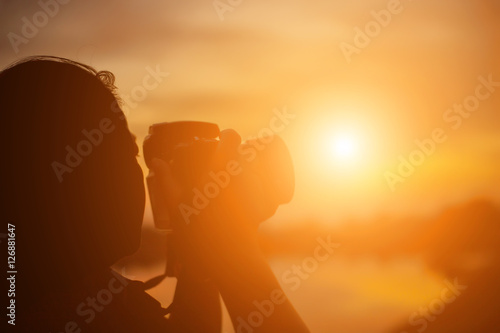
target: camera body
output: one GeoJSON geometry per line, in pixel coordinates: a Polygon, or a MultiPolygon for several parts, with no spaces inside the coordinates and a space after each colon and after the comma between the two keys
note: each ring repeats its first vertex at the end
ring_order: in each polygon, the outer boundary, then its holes
{"type": "MultiPolygon", "coordinates": [[[[175,215],[169,211],[162,198],[162,190],[151,167],[151,159],[159,158],[169,163],[173,175],[181,186],[186,190],[193,190],[206,173],[212,157],[219,143],[218,138],[220,131],[216,124],[203,122],[187,121],[152,124],[149,129],[149,135],[145,138],[143,146],[144,158],[149,170],[147,178],[147,184],[156,228],[167,230],[172,230],[171,218],[175,215]]],[[[258,200],[268,200],[277,205],[289,202],[293,196],[295,186],[293,164],[287,148],[283,141],[277,136],[273,135],[268,137],[249,140],[241,144],[238,148],[238,153],[233,162],[239,165],[241,171],[236,177],[256,177],[262,185],[263,197],[258,200]]],[[[240,189],[245,193],[246,189],[240,189]]],[[[249,199],[248,205],[252,204],[249,199]]]]}

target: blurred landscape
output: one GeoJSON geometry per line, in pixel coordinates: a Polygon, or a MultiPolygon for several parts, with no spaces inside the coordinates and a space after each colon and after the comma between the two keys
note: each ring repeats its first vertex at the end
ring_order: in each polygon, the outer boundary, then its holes
{"type": "MultiPolygon", "coordinates": [[[[130,127],[140,148],[151,124],[166,121],[191,120],[215,122],[222,128],[235,128],[244,139],[256,135],[269,126],[276,113],[286,111],[294,116],[280,133],[294,160],[296,178],[294,199],[261,226],[261,246],[284,289],[313,333],[442,333],[499,332],[500,228],[500,87],[474,110],[462,117],[459,129],[443,119],[446,113],[475,94],[481,76],[500,83],[500,0],[401,0],[402,11],[394,16],[347,58],[342,45],[360,45],[359,36],[392,1],[384,0],[296,0],[245,0],[220,17],[211,1],[187,0],[95,0],[66,2],[31,38],[14,48],[7,34],[21,34],[24,22],[42,10],[38,1],[0,0],[0,63],[3,67],[26,56],[45,54],[66,57],[115,74],[118,95],[129,101],[124,107],[130,127]],[[428,140],[435,129],[443,130],[447,141],[435,145],[410,174],[391,188],[385,176],[387,172],[397,173],[400,161],[420,152],[417,142],[428,140]],[[312,262],[319,239],[329,238],[340,245],[322,262],[312,262]],[[152,90],[142,87],[153,69],[167,74],[152,90]],[[290,271],[309,262],[310,273],[290,284],[290,271]],[[467,289],[450,291],[455,282],[467,289]]],[[[165,235],[152,227],[151,207],[147,198],[141,250],[117,263],[115,269],[131,279],[146,280],[163,272],[166,248],[165,235]]],[[[169,278],[149,292],[166,306],[170,303],[176,282],[169,278]]],[[[139,162],[145,175],[148,171],[140,152],[139,162]]],[[[225,333],[233,332],[225,316],[225,333]]]]}
{"type": "MultiPolygon", "coordinates": [[[[447,304],[445,310],[425,326],[426,332],[496,332],[500,324],[498,313],[500,294],[499,280],[500,272],[500,208],[486,199],[477,198],[458,205],[451,206],[428,218],[397,218],[381,217],[368,222],[349,221],[334,227],[312,221],[306,221],[291,228],[263,228],[261,235],[261,246],[279,279],[285,271],[294,265],[300,265],[305,258],[313,256],[313,252],[318,243],[317,238],[331,236],[332,241],[341,244],[326,261],[319,263],[318,268],[309,274],[295,291],[281,279],[283,287],[313,332],[365,333],[390,332],[416,332],[423,328],[422,315],[416,316],[413,325],[409,321],[410,316],[440,297],[447,286],[444,280],[468,287],[451,304],[447,304]]],[[[147,226],[143,231],[142,248],[134,255],[119,262],[115,268],[131,277],[145,279],[161,273],[164,266],[166,246],[164,234],[147,226]]],[[[167,306],[171,300],[174,284],[169,279],[150,291],[167,306]]],[[[231,332],[228,325],[226,331],[231,332]]]]}

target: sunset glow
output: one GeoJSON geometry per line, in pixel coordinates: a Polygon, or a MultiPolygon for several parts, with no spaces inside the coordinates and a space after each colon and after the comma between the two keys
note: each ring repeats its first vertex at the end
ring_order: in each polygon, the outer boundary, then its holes
{"type": "Polygon", "coordinates": [[[347,164],[359,158],[360,150],[359,143],[356,137],[349,133],[340,133],[331,138],[329,143],[332,155],[339,163],[343,163],[347,164]]]}
{"type": "MultiPolygon", "coordinates": [[[[418,1],[368,0],[264,1],[80,1],[44,0],[40,1],[0,1],[2,32],[0,61],[2,68],[25,57],[44,54],[72,59],[115,76],[116,93],[138,147],[137,161],[145,179],[151,171],[146,164],[143,144],[152,123],[191,121],[216,123],[220,130],[233,129],[252,147],[243,154],[233,154],[225,166],[251,166],[242,173],[215,173],[209,186],[190,187],[178,192],[193,196],[190,213],[194,220],[221,215],[241,203],[252,207],[251,213],[269,212],[265,219],[247,229],[258,230],[259,244],[280,284],[314,333],[389,333],[421,331],[425,323],[426,333],[454,332],[453,326],[442,328],[461,319],[480,323],[495,317],[477,317],[477,312],[495,312],[500,295],[496,283],[500,278],[500,190],[500,0],[418,1]],[[470,285],[465,293],[434,317],[413,316],[423,308],[441,304],[441,295],[450,296],[443,281],[454,282],[470,285]],[[266,184],[272,189],[293,188],[293,198],[273,211],[268,206],[255,204],[268,195],[266,184]],[[272,139],[271,135],[280,136],[290,154],[272,155],[256,138],[272,139]],[[243,196],[231,196],[231,186],[255,187],[267,195],[243,196]],[[342,246],[330,252],[319,247],[318,237],[342,246]],[[219,211],[216,205],[224,199],[232,200],[219,211]],[[293,181],[273,182],[288,174],[293,181]],[[482,284],[484,269],[492,281],[482,284]]],[[[138,255],[116,263],[115,269],[131,278],[145,281],[165,271],[166,236],[155,230],[150,195],[146,189],[144,209],[141,250],[138,255]]],[[[40,153],[86,147],[84,132],[95,132],[91,121],[75,133],[84,143],[61,140],[54,129],[66,133],[65,121],[72,118],[73,104],[67,103],[63,119],[55,121],[52,132],[32,121],[30,111],[3,113],[26,117],[13,125],[3,124],[21,138],[29,127],[54,136],[50,148],[34,139],[32,147],[40,147],[40,153]]],[[[170,278],[150,291],[166,309],[170,304],[176,283],[170,278]]],[[[173,164],[175,170],[203,179],[204,164],[186,153],[190,165],[173,164]]],[[[83,154],[81,165],[64,172],[68,179],[82,175],[84,166],[102,167],[83,154]]],[[[64,200],[75,200],[100,184],[85,184],[85,188],[64,200]]],[[[240,253],[214,246],[205,255],[240,253]]],[[[95,152],[108,150],[107,136],[103,135],[103,145],[91,143],[95,152]]],[[[236,332],[225,311],[224,332],[236,332]]],[[[43,188],[36,182],[32,190],[6,193],[13,197],[43,188]]],[[[15,136],[2,144],[13,148],[19,140],[15,136]]],[[[191,249],[205,249],[197,244],[177,242],[191,249]]],[[[27,166],[12,158],[16,170],[27,166]]],[[[233,244],[257,243],[253,237],[233,244]]],[[[186,230],[204,230],[188,222],[186,230]]],[[[113,184],[120,193],[122,177],[113,184]]],[[[13,95],[22,100],[33,100],[23,94],[13,95]]],[[[230,227],[220,235],[234,236],[230,227]]],[[[186,181],[181,184],[198,184],[198,179],[186,181]]],[[[35,114],[45,120],[45,112],[35,114]]]]}

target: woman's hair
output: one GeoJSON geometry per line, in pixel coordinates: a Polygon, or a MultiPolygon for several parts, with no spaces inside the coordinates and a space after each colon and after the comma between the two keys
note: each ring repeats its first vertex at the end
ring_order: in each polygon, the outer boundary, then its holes
{"type": "Polygon", "coordinates": [[[106,86],[108,90],[114,93],[117,87],[114,84],[115,78],[114,74],[108,71],[97,71],[91,66],[75,61],[66,58],[53,56],[43,55],[37,55],[24,58],[14,62],[2,70],[2,72],[6,72],[10,69],[18,66],[24,63],[33,62],[54,62],[58,63],[67,64],[77,68],[79,68],[95,76],[106,86]]]}
{"type": "Polygon", "coordinates": [[[0,72],[0,118],[3,165],[1,176],[1,184],[5,197],[2,215],[19,230],[19,238],[23,240],[20,261],[30,271],[51,270],[59,274],[76,273],[112,264],[117,259],[132,252],[138,247],[144,202],[144,191],[141,172],[135,160],[136,147],[115,93],[114,75],[107,71],[97,71],[91,67],[68,59],[49,56],[35,56],[18,61],[0,72]]]}

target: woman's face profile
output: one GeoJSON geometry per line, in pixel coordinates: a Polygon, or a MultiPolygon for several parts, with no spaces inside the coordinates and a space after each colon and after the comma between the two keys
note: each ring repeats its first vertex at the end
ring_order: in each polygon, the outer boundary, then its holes
{"type": "MultiPolygon", "coordinates": [[[[136,198],[132,198],[133,201],[138,203],[132,207],[133,211],[134,209],[133,216],[137,218],[136,223],[137,227],[135,231],[140,242],[140,236],[142,224],[143,217],[145,208],[145,194],[144,177],[142,169],[139,164],[137,159],[139,158],[139,149],[137,144],[135,135],[131,134],[133,141],[134,152],[132,161],[130,163],[130,188],[127,192],[135,194],[136,198]]],[[[137,248],[139,245],[137,243],[137,248]]]]}
{"type": "Polygon", "coordinates": [[[9,216],[25,224],[30,233],[26,235],[35,248],[43,249],[63,262],[88,262],[92,265],[108,265],[124,256],[132,254],[139,248],[145,201],[145,191],[142,171],[137,159],[139,149],[122,112],[113,109],[117,102],[113,75],[108,72],[98,72],[87,66],[64,59],[41,57],[26,60],[0,72],[0,99],[8,112],[2,113],[2,123],[7,124],[1,135],[6,143],[16,137],[16,144],[6,148],[5,153],[8,159],[17,162],[10,164],[4,178],[6,188],[19,195],[8,198],[9,216]],[[104,134],[98,144],[94,143],[90,152],[82,157],[82,161],[63,174],[58,175],[52,167],[55,161],[65,165],[68,147],[78,150],[79,144],[84,140],[91,141],[85,134],[99,129],[103,119],[113,130],[104,134]]]}

